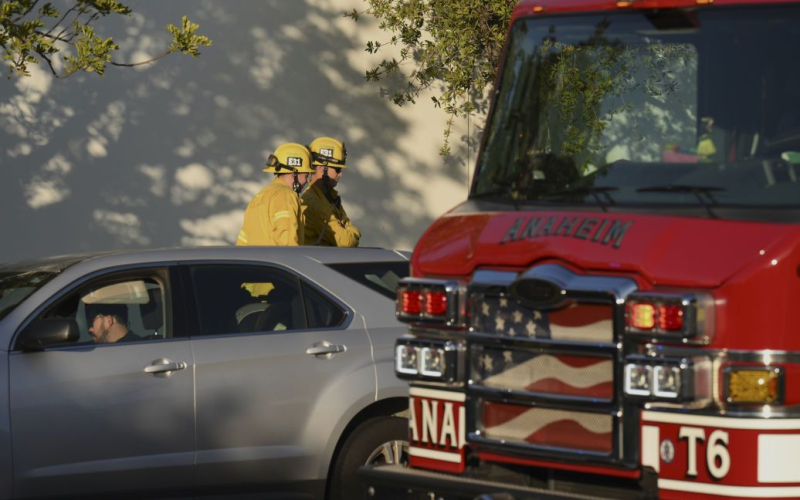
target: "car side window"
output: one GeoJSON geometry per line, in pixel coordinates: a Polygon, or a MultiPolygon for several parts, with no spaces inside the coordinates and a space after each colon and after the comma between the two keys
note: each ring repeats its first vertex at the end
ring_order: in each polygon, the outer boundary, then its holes
{"type": "Polygon", "coordinates": [[[406,261],[392,261],[388,262],[370,262],[358,263],[330,264],[327,266],[346,276],[394,301],[396,293],[395,290],[400,280],[409,276],[409,263],[406,261]]]}
{"type": "Polygon", "coordinates": [[[76,342],[72,342],[68,345],[102,343],[125,343],[146,340],[155,340],[171,337],[171,333],[167,328],[165,300],[166,294],[165,287],[160,279],[153,277],[133,277],[126,273],[125,277],[113,278],[105,277],[81,286],[58,301],[31,323],[31,328],[38,320],[59,319],[74,321],[80,334],[76,342]]]}
{"type": "Polygon", "coordinates": [[[306,329],[307,325],[298,277],[280,269],[263,266],[241,265],[199,265],[191,267],[190,272],[196,296],[201,335],[213,335],[266,332],[280,332],[290,330],[306,329]]]}
{"type": "Polygon", "coordinates": [[[305,301],[306,310],[308,314],[308,328],[330,328],[338,326],[344,321],[346,313],[337,305],[314,288],[303,282],[303,293],[305,301]]]}

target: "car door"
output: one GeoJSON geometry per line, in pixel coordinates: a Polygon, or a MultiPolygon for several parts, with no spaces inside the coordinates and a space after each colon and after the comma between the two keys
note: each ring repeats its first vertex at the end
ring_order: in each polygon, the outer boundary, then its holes
{"type": "Polygon", "coordinates": [[[244,484],[264,483],[273,491],[281,487],[319,493],[324,487],[324,450],[352,400],[352,393],[371,401],[375,394],[375,377],[368,337],[361,321],[353,321],[353,312],[333,296],[284,269],[258,264],[204,264],[188,266],[186,272],[196,296],[199,323],[192,344],[196,362],[197,414],[197,480],[199,485],[244,484]]]}
{"type": "Polygon", "coordinates": [[[177,316],[172,306],[180,301],[165,268],[104,273],[73,286],[41,307],[17,338],[17,346],[37,321],[59,318],[74,321],[80,334],[78,341],[33,351],[16,348],[9,355],[10,406],[14,464],[14,496],[54,496],[123,493],[191,488],[194,462],[193,362],[189,340],[176,335],[177,316]],[[95,341],[92,332],[102,331],[108,335],[95,341]]]}

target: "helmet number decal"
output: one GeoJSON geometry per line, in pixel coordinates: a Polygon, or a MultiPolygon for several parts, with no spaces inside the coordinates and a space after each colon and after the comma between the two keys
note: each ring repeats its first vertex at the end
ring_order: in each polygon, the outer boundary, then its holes
{"type": "Polygon", "coordinates": [[[321,155],[329,157],[333,157],[334,156],[334,152],[333,149],[327,148],[320,148],[320,153],[321,155]]]}
{"type": "Polygon", "coordinates": [[[302,167],[303,163],[302,158],[296,157],[288,157],[287,160],[287,165],[291,167],[302,167]]]}

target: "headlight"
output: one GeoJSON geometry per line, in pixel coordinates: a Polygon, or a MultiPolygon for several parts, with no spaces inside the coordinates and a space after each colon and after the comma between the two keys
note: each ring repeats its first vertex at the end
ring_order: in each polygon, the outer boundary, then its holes
{"type": "Polygon", "coordinates": [[[418,373],[417,348],[413,346],[404,344],[397,344],[395,354],[396,371],[402,374],[415,375],[418,373]]]}
{"type": "Polygon", "coordinates": [[[420,374],[425,376],[434,377],[441,377],[445,370],[445,363],[444,361],[446,352],[443,348],[437,347],[424,347],[421,349],[420,370],[420,374]]]}
{"type": "Polygon", "coordinates": [[[655,366],[653,376],[654,382],[653,393],[656,397],[671,398],[675,398],[679,397],[681,390],[681,366],[667,365],[665,366],[655,366]]]}
{"type": "Polygon", "coordinates": [[[627,357],[624,372],[624,393],[628,397],[653,401],[678,402],[696,402],[702,404],[710,401],[711,395],[711,362],[708,358],[701,356],[677,359],[651,357],[635,355],[627,357]]]}
{"type": "Polygon", "coordinates": [[[650,365],[627,364],[625,368],[625,390],[626,394],[637,396],[650,396],[652,393],[652,369],[650,365]]]}
{"type": "Polygon", "coordinates": [[[419,340],[407,338],[402,338],[397,341],[395,349],[395,363],[396,373],[399,378],[436,381],[441,382],[453,382],[458,380],[463,370],[463,355],[464,349],[463,342],[439,340],[419,340]]]}

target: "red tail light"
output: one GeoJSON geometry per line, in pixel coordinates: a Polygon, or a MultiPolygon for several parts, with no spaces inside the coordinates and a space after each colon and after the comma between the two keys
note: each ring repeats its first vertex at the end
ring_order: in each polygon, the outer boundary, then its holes
{"type": "Polygon", "coordinates": [[[418,291],[405,290],[401,292],[401,311],[405,314],[417,315],[421,313],[422,307],[422,294],[418,291]]]}
{"type": "Polygon", "coordinates": [[[396,299],[396,313],[399,320],[410,323],[440,324],[444,326],[461,328],[465,326],[465,305],[466,287],[455,281],[417,278],[405,278],[398,284],[396,299]]]}
{"type": "Polygon", "coordinates": [[[682,330],[683,326],[683,320],[684,314],[683,307],[678,305],[661,305],[658,309],[658,317],[659,329],[667,331],[675,331],[682,330]]]}
{"type": "Polygon", "coordinates": [[[447,296],[444,292],[428,291],[424,294],[425,298],[425,308],[426,314],[433,316],[441,316],[447,314],[447,296]]]}

